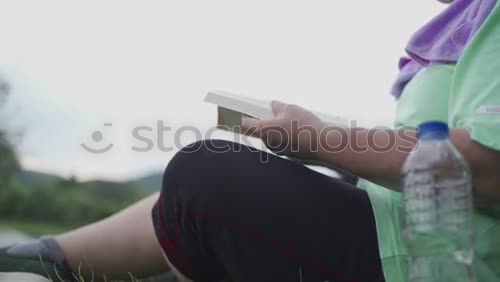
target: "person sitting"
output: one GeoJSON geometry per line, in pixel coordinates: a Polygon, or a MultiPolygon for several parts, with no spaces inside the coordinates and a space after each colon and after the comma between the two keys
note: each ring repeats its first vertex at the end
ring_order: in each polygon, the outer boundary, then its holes
{"type": "Polygon", "coordinates": [[[84,277],[116,279],[129,278],[129,272],[140,278],[172,269],[181,281],[323,281],[405,281],[407,253],[403,244],[401,227],[402,201],[400,193],[400,169],[409,152],[415,145],[415,126],[423,121],[438,120],[449,123],[451,140],[471,166],[476,208],[475,214],[476,254],[474,269],[479,282],[500,281],[500,110],[500,4],[493,0],[456,0],[414,35],[407,46],[408,56],[400,61],[400,73],[391,93],[398,99],[394,130],[351,128],[334,128],[333,134],[317,134],[329,126],[310,112],[298,106],[275,101],[272,105],[273,117],[267,120],[244,119],[245,130],[260,138],[274,151],[301,159],[311,159],[335,165],[360,177],[356,185],[320,174],[300,164],[236,143],[219,140],[206,140],[197,142],[180,150],[165,169],[161,191],[106,219],[63,234],[15,244],[0,250],[0,272],[23,271],[47,275],[39,264],[39,257],[54,269],[49,275],[65,275],[62,279],[71,279],[70,273],[80,273],[84,277]],[[292,134],[292,120],[309,129],[309,134],[292,134]],[[288,137],[283,139],[273,128],[280,128],[288,137]],[[378,149],[382,144],[394,144],[382,151],[378,149]]]}

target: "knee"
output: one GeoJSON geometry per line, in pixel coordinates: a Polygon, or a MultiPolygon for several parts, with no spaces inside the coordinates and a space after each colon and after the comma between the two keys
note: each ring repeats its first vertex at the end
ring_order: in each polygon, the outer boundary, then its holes
{"type": "Polygon", "coordinates": [[[201,140],[190,144],[182,148],[176,155],[174,159],[178,158],[182,158],[186,156],[197,157],[201,156],[205,156],[209,154],[222,154],[231,152],[237,150],[237,147],[244,147],[244,145],[230,141],[225,140],[213,139],[207,139],[205,140],[201,140]]]}
{"type": "Polygon", "coordinates": [[[165,190],[165,187],[169,187],[169,192],[173,189],[184,189],[195,186],[198,190],[210,183],[218,182],[217,179],[223,177],[223,174],[227,172],[230,167],[235,165],[235,157],[233,153],[240,151],[243,145],[225,140],[203,140],[191,144],[181,149],[169,162],[164,172],[163,177],[162,189],[165,190]]]}
{"type": "Polygon", "coordinates": [[[238,151],[237,146],[241,147],[242,145],[233,142],[222,140],[202,140],[190,144],[181,149],[169,162],[165,171],[165,172],[179,171],[189,171],[193,172],[193,170],[202,169],[204,170],[209,167],[213,167],[217,161],[217,165],[221,165],[219,159],[226,158],[233,152],[238,151]]]}

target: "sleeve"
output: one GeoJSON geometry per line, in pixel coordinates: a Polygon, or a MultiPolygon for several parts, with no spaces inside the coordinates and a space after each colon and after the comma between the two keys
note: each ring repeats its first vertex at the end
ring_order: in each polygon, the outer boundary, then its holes
{"type": "Polygon", "coordinates": [[[498,1],[494,9],[466,48],[456,66],[452,81],[449,105],[449,125],[453,128],[463,128],[468,130],[473,140],[489,148],[500,151],[500,1],[498,1]]]}

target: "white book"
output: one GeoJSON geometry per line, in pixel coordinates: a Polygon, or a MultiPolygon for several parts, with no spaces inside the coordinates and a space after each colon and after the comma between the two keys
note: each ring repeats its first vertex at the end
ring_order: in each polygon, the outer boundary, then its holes
{"type": "MultiPolygon", "coordinates": [[[[218,106],[218,127],[222,129],[238,132],[241,127],[241,118],[245,115],[257,118],[258,119],[267,119],[272,118],[271,101],[261,100],[235,94],[223,91],[211,91],[207,93],[204,101],[218,106]]],[[[327,123],[342,126],[347,126],[347,119],[332,115],[313,111],[314,114],[327,123]]]]}

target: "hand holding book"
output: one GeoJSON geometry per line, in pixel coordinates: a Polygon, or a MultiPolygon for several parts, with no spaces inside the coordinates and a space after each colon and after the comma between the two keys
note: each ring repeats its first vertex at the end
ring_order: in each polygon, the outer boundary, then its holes
{"type": "Polygon", "coordinates": [[[271,117],[264,119],[260,119],[244,116],[242,119],[242,133],[261,138],[268,148],[277,154],[291,156],[301,159],[314,159],[314,152],[318,151],[320,131],[328,125],[313,113],[297,105],[292,105],[277,101],[272,101],[271,106],[271,117]]]}
{"type": "Polygon", "coordinates": [[[309,111],[295,105],[291,105],[276,101],[265,101],[221,91],[210,91],[205,98],[205,102],[217,105],[218,115],[218,127],[222,129],[254,136],[262,139],[269,149],[275,153],[286,156],[290,159],[308,166],[312,169],[331,176],[340,174],[345,179],[354,183],[357,177],[342,169],[329,164],[317,161],[315,153],[319,151],[321,130],[326,126],[346,127],[348,123],[346,119],[328,114],[309,111]]]}

